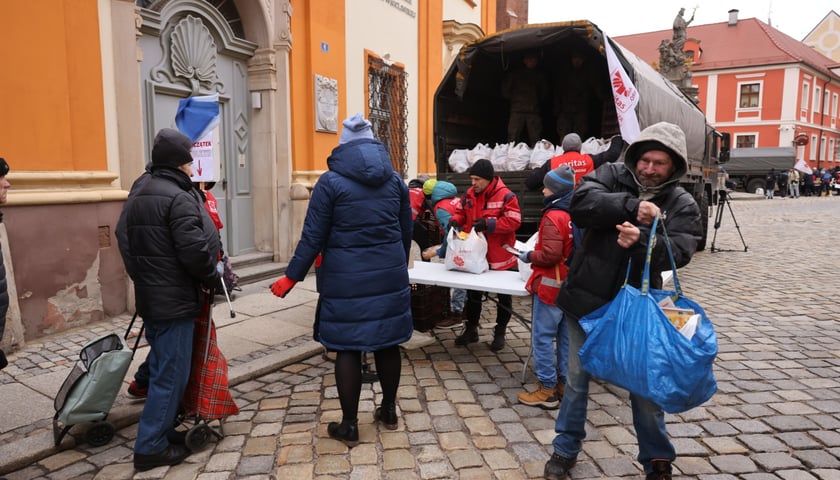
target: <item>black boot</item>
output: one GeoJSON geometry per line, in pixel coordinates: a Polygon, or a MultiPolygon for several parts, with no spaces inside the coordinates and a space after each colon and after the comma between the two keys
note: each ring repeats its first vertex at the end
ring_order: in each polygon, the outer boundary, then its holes
{"type": "Polygon", "coordinates": [[[465,345],[478,342],[478,335],[477,331],[478,325],[476,324],[470,324],[468,323],[463,333],[455,338],[455,345],[465,345]]]}
{"type": "Polygon", "coordinates": [[[359,442],[358,419],[350,421],[343,421],[340,423],[334,422],[330,422],[327,429],[330,437],[342,441],[349,447],[355,447],[359,442]]]}
{"type": "Polygon", "coordinates": [[[646,475],[646,480],[672,480],[672,472],[671,461],[667,460],[652,460],[651,463],[652,472],[646,475]]]}
{"type": "Polygon", "coordinates": [[[395,403],[384,404],[380,407],[376,408],[374,415],[374,419],[383,423],[384,427],[390,430],[395,430],[398,426],[398,418],[395,403]]]}
{"type": "Polygon", "coordinates": [[[494,352],[497,352],[503,349],[505,345],[505,339],[506,325],[499,325],[497,324],[494,330],[494,337],[492,343],[491,341],[490,350],[494,352]]]}

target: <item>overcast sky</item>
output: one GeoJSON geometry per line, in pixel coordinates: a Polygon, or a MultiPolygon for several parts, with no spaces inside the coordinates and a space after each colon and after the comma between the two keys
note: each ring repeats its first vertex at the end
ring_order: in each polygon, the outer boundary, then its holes
{"type": "Polygon", "coordinates": [[[661,0],[575,0],[529,0],[529,23],[541,23],[572,20],[588,20],[594,23],[609,37],[669,29],[681,6],[686,9],[685,20],[689,20],[696,5],[696,16],[690,26],[724,22],[728,20],[728,10],[739,9],[738,19],[754,17],[772,26],[797,40],[801,40],[833,9],[840,14],[840,0],[739,0],[699,0],[684,3],[661,0]]]}

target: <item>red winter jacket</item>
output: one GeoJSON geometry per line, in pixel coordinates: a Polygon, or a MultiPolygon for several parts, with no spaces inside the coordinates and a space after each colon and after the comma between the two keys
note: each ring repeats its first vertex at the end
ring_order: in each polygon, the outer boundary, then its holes
{"type": "Polygon", "coordinates": [[[568,164],[575,172],[575,184],[577,185],[582,177],[595,169],[595,163],[590,155],[574,151],[570,151],[551,158],[549,171],[555,169],[561,165],[568,164]]]}
{"type": "Polygon", "coordinates": [[[409,188],[409,195],[411,208],[412,220],[414,221],[423,209],[423,204],[425,200],[425,195],[422,188],[418,188],[409,188]]]}
{"type": "Polygon", "coordinates": [[[538,239],[530,257],[532,264],[532,273],[525,287],[529,292],[538,296],[540,300],[549,305],[554,305],[562,282],[566,277],[568,268],[565,262],[571,253],[573,245],[573,233],[570,216],[567,211],[559,209],[553,209],[545,212],[540,225],[538,239]]]}
{"type": "Polygon", "coordinates": [[[205,201],[204,205],[217,230],[221,230],[223,228],[223,224],[221,220],[218,212],[218,208],[217,201],[214,195],[208,190],[203,192],[205,196],[205,201]]]}
{"type": "Polygon", "coordinates": [[[453,218],[467,232],[471,231],[473,219],[484,218],[487,223],[487,229],[484,233],[488,243],[487,259],[491,270],[507,270],[517,266],[517,258],[503,248],[504,243],[513,246],[516,240],[515,233],[521,224],[521,212],[516,195],[506,187],[502,180],[497,176],[490,183],[485,190],[477,195],[473,186],[468,189],[461,204],[453,218]]]}

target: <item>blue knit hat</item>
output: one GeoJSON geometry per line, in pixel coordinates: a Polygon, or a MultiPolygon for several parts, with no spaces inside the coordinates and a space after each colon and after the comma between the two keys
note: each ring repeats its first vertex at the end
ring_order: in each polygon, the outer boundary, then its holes
{"type": "Polygon", "coordinates": [[[343,128],[340,137],[339,144],[341,145],[361,138],[374,139],[374,138],[371,128],[372,124],[363,117],[361,113],[358,113],[353,116],[343,121],[343,128]]]}
{"type": "Polygon", "coordinates": [[[575,185],[575,174],[573,169],[567,164],[563,164],[548,172],[545,176],[543,182],[545,187],[552,191],[554,193],[559,193],[573,189],[575,185]]]}

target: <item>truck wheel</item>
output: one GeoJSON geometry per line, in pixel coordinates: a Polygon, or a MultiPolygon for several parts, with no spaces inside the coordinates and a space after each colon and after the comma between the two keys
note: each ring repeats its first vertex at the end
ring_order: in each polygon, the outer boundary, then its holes
{"type": "Polygon", "coordinates": [[[747,193],[755,193],[759,188],[763,189],[765,184],[765,180],[763,179],[755,178],[748,181],[747,186],[747,193]]]}
{"type": "Polygon", "coordinates": [[[709,220],[710,202],[709,197],[707,192],[704,192],[701,197],[699,205],[701,220],[701,225],[702,233],[697,245],[697,251],[701,251],[705,250],[707,241],[709,220]]]}

